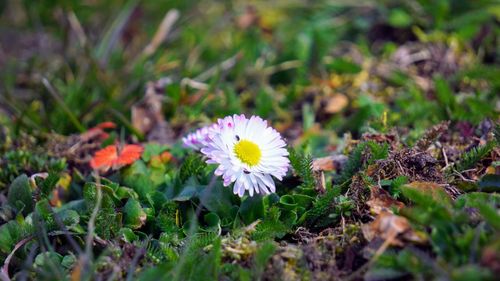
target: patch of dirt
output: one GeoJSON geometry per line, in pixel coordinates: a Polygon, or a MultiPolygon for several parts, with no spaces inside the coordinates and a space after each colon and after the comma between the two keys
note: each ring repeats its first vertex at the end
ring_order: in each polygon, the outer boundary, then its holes
{"type": "Polygon", "coordinates": [[[66,159],[70,167],[75,167],[81,170],[86,170],[90,168],[88,164],[95,152],[101,148],[102,141],[107,138],[107,134],[100,128],[96,127],[88,130],[88,131],[82,134],[77,134],[66,137],[61,135],[53,134],[49,139],[47,146],[49,153],[57,157],[62,157],[66,159]]]}
{"type": "Polygon", "coordinates": [[[407,176],[410,182],[415,181],[430,181],[438,183],[445,183],[445,180],[441,172],[441,168],[437,160],[428,153],[414,148],[405,148],[398,151],[391,152],[387,159],[381,160],[368,169],[368,175],[378,180],[387,179],[393,179],[399,176],[407,176]]]}
{"type": "Polygon", "coordinates": [[[302,249],[305,262],[308,269],[311,273],[312,280],[337,280],[350,274],[367,261],[359,254],[367,242],[363,237],[360,226],[357,223],[349,224],[342,223],[339,227],[325,229],[312,239],[307,239],[300,244],[302,249]]]}

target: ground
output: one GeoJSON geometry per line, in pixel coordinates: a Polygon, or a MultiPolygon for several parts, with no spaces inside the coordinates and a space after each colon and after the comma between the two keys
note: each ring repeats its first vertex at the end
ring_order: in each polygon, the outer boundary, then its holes
{"type": "MultiPolygon", "coordinates": [[[[500,5],[492,1],[327,1],[27,1],[13,0],[0,4],[0,258],[2,280],[486,280],[494,280],[500,273],[500,44],[500,5]],[[182,137],[231,114],[257,115],[266,120],[286,141],[291,166],[283,180],[274,179],[277,191],[271,195],[237,196],[214,173],[215,168],[198,150],[183,146],[182,137]]],[[[256,154],[246,161],[258,161],[256,154]]]]}

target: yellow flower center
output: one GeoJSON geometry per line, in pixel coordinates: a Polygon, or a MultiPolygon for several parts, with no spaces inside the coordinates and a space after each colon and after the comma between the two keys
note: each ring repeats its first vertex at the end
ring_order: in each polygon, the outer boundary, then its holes
{"type": "Polygon", "coordinates": [[[248,164],[250,166],[254,166],[258,164],[261,158],[262,153],[258,145],[253,142],[246,140],[240,140],[234,147],[234,152],[239,159],[244,163],[248,164]]]}

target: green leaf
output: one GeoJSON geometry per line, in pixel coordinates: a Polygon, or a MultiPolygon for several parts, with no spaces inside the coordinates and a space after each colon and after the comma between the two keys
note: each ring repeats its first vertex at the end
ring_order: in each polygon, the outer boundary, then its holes
{"type": "Polygon", "coordinates": [[[63,224],[69,228],[70,228],[74,227],[78,225],[80,221],[80,217],[78,213],[76,211],[72,210],[63,210],[61,211],[56,213],[59,217],[63,224]]]}
{"type": "Polygon", "coordinates": [[[476,208],[486,221],[487,222],[498,231],[500,230],[500,214],[498,214],[498,208],[496,208],[500,203],[500,195],[493,193],[489,194],[480,192],[472,192],[461,196],[457,201],[463,205],[465,202],[465,206],[476,208]]]}
{"type": "Polygon", "coordinates": [[[55,252],[44,252],[39,254],[35,257],[34,266],[37,267],[44,268],[42,267],[49,268],[53,266],[59,266],[63,259],[63,256],[55,252]]]}
{"type": "Polygon", "coordinates": [[[328,65],[329,70],[331,70],[340,74],[355,74],[359,73],[362,69],[359,65],[349,60],[347,60],[343,58],[338,58],[333,60],[333,62],[328,65]]]}
{"type": "Polygon", "coordinates": [[[32,196],[32,192],[29,180],[26,174],[22,174],[15,179],[11,184],[9,188],[7,200],[10,205],[14,207],[19,211],[23,210],[22,211],[23,214],[26,215],[33,211],[34,206],[34,202],[32,196]]]}
{"type": "Polygon", "coordinates": [[[233,204],[234,195],[229,187],[224,187],[220,181],[219,181],[211,187],[206,187],[200,192],[199,197],[201,204],[210,211],[215,213],[223,220],[230,218],[234,219],[232,211],[231,211],[233,204]]]}
{"type": "Polygon", "coordinates": [[[297,206],[301,207],[306,209],[309,208],[314,200],[314,198],[308,195],[298,194],[294,194],[290,196],[292,196],[294,201],[297,203],[297,206]]]}
{"type": "Polygon", "coordinates": [[[484,176],[483,176],[479,182],[478,183],[480,191],[487,192],[500,192],[500,175],[492,174],[488,174],[484,176]]]}
{"type": "Polygon", "coordinates": [[[287,210],[294,210],[296,209],[298,205],[295,201],[294,197],[291,195],[283,195],[280,199],[279,203],[281,207],[287,210]]]}
{"type": "Polygon", "coordinates": [[[355,147],[350,154],[347,162],[342,170],[342,172],[339,176],[337,182],[341,184],[351,180],[354,175],[362,168],[363,164],[363,154],[368,144],[367,142],[362,142],[355,147]]]}
{"type": "Polygon", "coordinates": [[[216,227],[220,225],[221,221],[219,217],[216,213],[211,212],[204,215],[204,220],[207,225],[207,226],[212,227],[216,227]]]}
{"type": "Polygon", "coordinates": [[[137,229],[144,225],[146,221],[147,217],[146,213],[143,209],[140,203],[136,200],[132,198],[130,198],[125,205],[123,209],[124,217],[124,224],[129,227],[133,229],[137,229]]]}
{"type": "Polygon", "coordinates": [[[131,243],[137,240],[138,240],[138,236],[134,233],[132,229],[128,228],[121,228],[119,232],[119,236],[126,242],[131,243]]]}
{"type": "Polygon", "coordinates": [[[180,201],[180,202],[189,200],[198,194],[199,190],[201,189],[199,185],[198,185],[194,182],[190,182],[189,184],[185,185],[179,193],[173,197],[171,199],[175,201],[180,201]]]}
{"type": "Polygon", "coordinates": [[[101,208],[103,209],[110,208],[114,208],[115,206],[114,202],[110,195],[110,192],[112,195],[112,190],[109,188],[106,189],[104,185],[97,187],[96,183],[87,182],[83,188],[83,195],[86,208],[90,214],[93,210],[97,201],[97,188],[101,188],[102,193],[102,197],[101,208]]]}
{"type": "MultiPolygon", "coordinates": [[[[281,210],[280,217],[279,215],[279,220],[285,225],[289,227],[290,227],[294,226],[297,222],[298,216],[296,211],[294,210],[281,210]]],[[[300,211],[303,212],[303,210],[300,211]]]]}
{"type": "Polygon", "coordinates": [[[239,214],[240,214],[245,224],[249,224],[255,221],[264,217],[265,213],[263,198],[261,195],[255,195],[252,197],[248,197],[242,202],[239,210],[239,214]]]}
{"type": "Polygon", "coordinates": [[[393,27],[404,28],[410,26],[412,22],[412,17],[405,11],[401,9],[391,9],[390,12],[388,20],[390,25],[395,26],[393,27]]]}
{"type": "Polygon", "coordinates": [[[450,166],[450,168],[446,170],[447,174],[451,174],[454,168],[457,172],[461,172],[474,167],[480,160],[486,157],[495,146],[495,141],[489,141],[484,145],[475,147],[468,151],[463,153],[459,158],[460,159],[454,166],[450,166]]]}
{"type": "Polygon", "coordinates": [[[61,266],[68,270],[72,269],[77,261],[77,259],[74,254],[69,254],[64,256],[61,262],[61,266]]]}
{"type": "Polygon", "coordinates": [[[251,236],[254,240],[258,241],[271,240],[269,239],[279,238],[283,237],[289,230],[290,232],[290,227],[286,225],[280,220],[281,210],[276,206],[272,206],[266,213],[264,218],[261,223],[257,224],[255,232],[251,236]]]}
{"type": "Polygon", "coordinates": [[[449,86],[447,81],[440,77],[435,78],[436,97],[438,101],[438,102],[448,110],[453,110],[457,108],[454,94],[449,86]]]}
{"type": "Polygon", "coordinates": [[[429,189],[425,188],[420,189],[421,184],[427,184],[431,185],[434,183],[422,183],[416,182],[405,185],[401,187],[402,192],[405,197],[419,205],[427,207],[441,206],[446,207],[451,207],[451,200],[449,195],[441,188],[436,188],[436,185],[429,189]]]}
{"type": "Polygon", "coordinates": [[[150,194],[155,191],[156,187],[152,181],[148,176],[149,175],[141,174],[132,174],[134,175],[127,176],[124,180],[125,185],[130,187],[131,188],[138,194],[141,201],[146,202],[147,202],[147,198],[148,194],[150,194]]]}
{"type": "Polygon", "coordinates": [[[19,223],[16,221],[10,221],[0,226],[0,252],[6,253],[10,253],[11,249],[13,248],[19,237],[15,234],[21,232],[19,223]],[[18,230],[16,231],[12,231],[16,229],[18,230]]]}
{"type": "Polygon", "coordinates": [[[40,189],[43,196],[46,197],[50,196],[51,193],[54,189],[60,178],[58,174],[50,173],[49,173],[48,177],[44,180],[40,186],[40,189]]]}

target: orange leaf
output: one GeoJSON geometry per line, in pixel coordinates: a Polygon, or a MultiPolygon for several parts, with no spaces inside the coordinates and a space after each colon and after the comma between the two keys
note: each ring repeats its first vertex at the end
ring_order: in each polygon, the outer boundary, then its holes
{"type": "Polygon", "coordinates": [[[100,123],[93,128],[108,129],[112,129],[116,128],[116,124],[110,121],[106,121],[108,122],[104,122],[100,123]]]}
{"type": "Polygon", "coordinates": [[[160,157],[163,163],[168,163],[173,157],[173,156],[170,152],[166,151],[161,154],[160,153],[160,157]]]}
{"type": "Polygon", "coordinates": [[[104,168],[105,170],[109,169],[117,158],[117,147],[114,145],[110,145],[96,152],[93,158],[91,159],[90,164],[91,168],[95,169],[99,169],[104,168]]]}
{"type": "Polygon", "coordinates": [[[118,165],[126,165],[131,164],[140,158],[144,149],[141,146],[137,145],[125,145],[120,152],[116,161],[117,166],[118,165]]]}
{"type": "Polygon", "coordinates": [[[90,162],[90,166],[94,169],[108,170],[110,168],[118,168],[122,166],[131,164],[140,158],[143,150],[142,146],[136,145],[125,145],[119,152],[116,145],[110,145],[96,152],[94,156],[90,162]]]}

